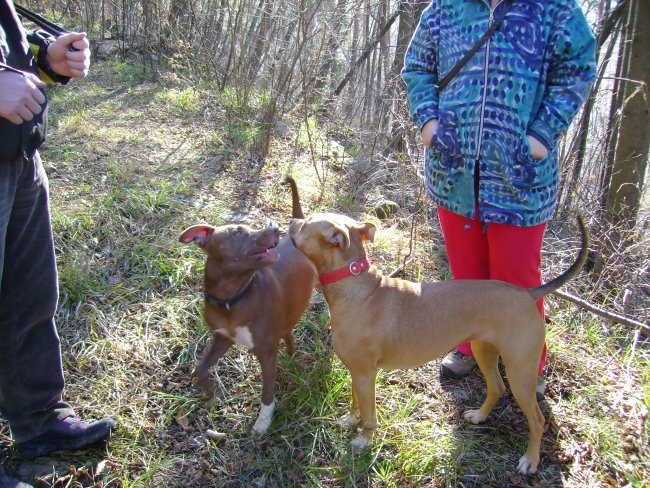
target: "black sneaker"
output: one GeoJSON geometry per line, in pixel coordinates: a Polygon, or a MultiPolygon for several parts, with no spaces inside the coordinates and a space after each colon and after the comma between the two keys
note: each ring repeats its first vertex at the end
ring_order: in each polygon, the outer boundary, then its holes
{"type": "Polygon", "coordinates": [[[45,433],[31,440],[15,444],[19,459],[28,459],[49,454],[54,451],[67,450],[77,450],[109,437],[116,426],[116,422],[109,420],[104,420],[93,422],[85,422],[74,415],[59,421],[45,433]]]}
{"type": "Polygon", "coordinates": [[[465,355],[456,350],[454,350],[445,357],[442,362],[442,372],[444,376],[454,379],[461,379],[465,377],[477,367],[477,363],[474,357],[472,356],[465,355]]]}
{"type": "Polygon", "coordinates": [[[0,488],[34,488],[31,484],[24,483],[17,479],[10,476],[5,472],[4,468],[0,464],[0,488]]]}

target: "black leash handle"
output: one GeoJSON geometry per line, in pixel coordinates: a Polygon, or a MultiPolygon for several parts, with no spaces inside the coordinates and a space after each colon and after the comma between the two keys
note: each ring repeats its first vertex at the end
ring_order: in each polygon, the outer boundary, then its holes
{"type": "MultiPolygon", "coordinates": [[[[17,4],[14,4],[16,12],[23,17],[32,22],[51,35],[57,37],[69,33],[69,31],[49,21],[42,16],[27,9],[17,4]]],[[[71,51],[77,51],[79,50],[70,44],[68,49],[71,51]]]]}
{"type": "Polygon", "coordinates": [[[504,19],[512,4],[512,1],[505,0],[507,4],[499,18],[494,18],[488,29],[479,40],[463,57],[447,74],[436,86],[436,90],[440,93],[459,72],[462,68],[500,27],[504,19]]]}

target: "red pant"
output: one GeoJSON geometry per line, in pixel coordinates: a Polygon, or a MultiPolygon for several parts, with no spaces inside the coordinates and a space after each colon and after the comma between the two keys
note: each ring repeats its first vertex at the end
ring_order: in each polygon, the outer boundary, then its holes
{"type": "MultiPolygon", "coordinates": [[[[438,206],[439,220],[444,236],[451,269],[454,279],[496,279],[528,288],[541,285],[541,251],[543,235],[546,227],[545,223],[530,227],[524,227],[495,223],[486,224],[480,221],[466,218],[438,206]]],[[[472,355],[470,343],[458,345],[457,350],[466,355],[472,355]]],[[[542,353],[539,371],[541,373],[546,361],[546,344],[542,353]]],[[[543,300],[539,299],[537,303],[540,315],[544,318],[543,300]]]]}

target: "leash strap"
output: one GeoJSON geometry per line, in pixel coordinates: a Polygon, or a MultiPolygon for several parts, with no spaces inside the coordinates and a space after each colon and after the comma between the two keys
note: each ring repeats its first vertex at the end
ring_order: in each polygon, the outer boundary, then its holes
{"type": "Polygon", "coordinates": [[[506,4],[502,10],[502,14],[498,18],[494,18],[488,29],[479,40],[447,74],[436,87],[437,91],[441,92],[458,73],[462,68],[474,55],[500,27],[507,13],[510,9],[512,5],[512,0],[503,0],[506,4]]]}
{"type": "MultiPolygon", "coordinates": [[[[35,24],[52,36],[57,37],[69,33],[69,31],[46,19],[40,15],[29,10],[17,4],[14,4],[16,12],[21,16],[27,19],[35,24]]],[[[79,50],[70,44],[68,48],[69,51],[77,51],[79,50]]]]}
{"type": "Polygon", "coordinates": [[[355,276],[359,274],[363,271],[369,268],[370,264],[368,260],[364,259],[365,260],[350,263],[348,266],[332,272],[324,274],[319,277],[319,280],[322,285],[332,283],[351,276],[355,276]]]}
{"type": "Polygon", "coordinates": [[[243,290],[229,300],[225,301],[218,298],[211,294],[206,291],[204,293],[205,299],[211,303],[220,307],[221,308],[229,311],[232,307],[240,301],[247,295],[251,288],[255,277],[255,274],[253,276],[243,290]]]}
{"type": "Polygon", "coordinates": [[[40,15],[29,10],[15,3],[15,9],[18,14],[32,22],[53,36],[58,37],[69,32],[56,24],[49,21],[40,15]]]}

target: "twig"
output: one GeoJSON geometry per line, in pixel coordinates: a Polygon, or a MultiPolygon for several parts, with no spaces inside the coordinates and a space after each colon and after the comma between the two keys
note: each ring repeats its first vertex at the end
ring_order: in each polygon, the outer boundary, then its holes
{"type": "Polygon", "coordinates": [[[381,39],[388,31],[400,14],[399,8],[386,22],[382,27],[376,37],[366,45],[362,53],[349,70],[343,79],[339,84],[328,101],[329,103],[334,97],[338,97],[352,77],[356,69],[367,59],[381,39]]]}
{"type": "Polygon", "coordinates": [[[631,349],[631,353],[629,359],[627,363],[627,372],[628,376],[629,376],[632,363],[633,360],[636,352],[636,347],[639,341],[640,332],[641,332],[638,328],[635,333],[634,338],[633,344],[631,349]]]}
{"type": "Polygon", "coordinates": [[[413,259],[407,259],[401,264],[391,272],[388,275],[388,277],[394,277],[403,270],[406,266],[408,264],[413,261],[411,260],[413,259]]]}
{"type": "Polygon", "coordinates": [[[552,293],[558,296],[572,302],[589,311],[595,314],[624,325],[637,328],[645,335],[650,335],[650,326],[639,321],[611,312],[602,309],[582,299],[560,290],[557,290],[552,293]]]}

